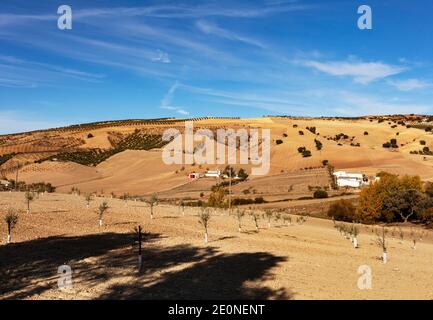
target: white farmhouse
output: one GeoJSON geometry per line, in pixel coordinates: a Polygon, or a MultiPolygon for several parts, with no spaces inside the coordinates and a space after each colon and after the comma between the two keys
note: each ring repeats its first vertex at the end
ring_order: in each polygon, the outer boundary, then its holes
{"type": "Polygon", "coordinates": [[[368,179],[364,174],[358,173],[348,173],[341,171],[339,171],[334,173],[335,179],[336,177],[336,182],[338,187],[345,187],[360,188],[364,185],[370,184],[369,183],[368,179]]]}
{"type": "Polygon", "coordinates": [[[219,170],[209,170],[205,173],[205,177],[212,177],[219,178],[221,175],[221,171],[219,170]]]}

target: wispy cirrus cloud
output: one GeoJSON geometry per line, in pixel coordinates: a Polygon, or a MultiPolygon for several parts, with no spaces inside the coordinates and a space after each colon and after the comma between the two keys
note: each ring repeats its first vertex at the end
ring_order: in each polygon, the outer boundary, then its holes
{"type": "Polygon", "coordinates": [[[431,105],[420,103],[389,98],[380,97],[371,94],[363,95],[356,92],[344,91],[339,92],[329,92],[330,96],[332,94],[335,99],[335,104],[339,106],[334,109],[334,111],[343,115],[350,116],[389,114],[395,114],[416,113],[421,114],[426,113],[431,109],[431,105]]]}
{"type": "Polygon", "coordinates": [[[407,92],[409,91],[425,89],[430,88],[433,86],[433,84],[419,79],[411,78],[412,79],[400,80],[389,80],[388,83],[398,89],[398,90],[407,92]]]}
{"type": "Polygon", "coordinates": [[[266,46],[259,41],[255,39],[237,34],[233,32],[220,27],[213,23],[203,20],[199,20],[196,24],[197,28],[204,33],[214,35],[228,40],[237,41],[264,49],[266,46]]]}
{"type": "Polygon", "coordinates": [[[367,84],[374,81],[398,74],[406,70],[406,67],[397,66],[380,62],[367,62],[351,60],[347,61],[332,61],[322,62],[314,60],[309,60],[305,61],[302,61],[301,64],[314,69],[333,76],[344,77],[351,77],[356,83],[367,84]]]}
{"type": "Polygon", "coordinates": [[[82,18],[86,17],[109,16],[113,15],[120,16],[144,16],[158,18],[190,18],[213,17],[249,18],[260,17],[294,11],[304,11],[313,7],[309,5],[293,2],[281,2],[278,4],[271,4],[259,5],[247,4],[249,5],[232,3],[222,6],[215,3],[196,5],[179,4],[175,5],[160,5],[136,7],[99,8],[93,9],[85,9],[78,11],[77,17],[82,18]]]}
{"type": "Polygon", "coordinates": [[[204,88],[190,85],[180,84],[182,88],[194,94],[207,97],[207,101],[232,106],[246,107],[275,112],[297,114],[307,114],[309,105],[287,92],[273,91],[258,93],[232,91],[218,90],[210,88],[204,88]]]}
{"type": "Polygon", "coordinates": [[[97,83],[101,82],[105,75],[62,66],[54,64],[45,63],[21,59],[14,56],[0,55],[0,71],[1,77],[0,82],[0,86],[11,87],[33,88],[42,83],[54,83],[62,78],[70,78],[82,81],[97,83]]]}
{"type": "MultiPolygon", "coordinates": [[[[73,10],[73,17],[78,21],[83,21],[90,18],[131,17],[139,17],[162,18],[170,19],[175,18],[194,18],[217,17],[240,18],[246,18],[263,17],[275,14],[280,14],[293,11],[304,11],[312,8],[314,6],[293,2],[279,2],[281,3],[265,4],[264,6],[257,5],[233,4],[222,6],[213,3],[200,5],[176,4],[127,7],[111,7],[89,8],[73,10]]],[[[40,21],[56,21],[59,16],[55,14],[26,14],[2,13],[0,16],[0,26],[17,25],[40,21]]]]}
{"type": "Polygon", "coordinates": [[[180,84],[177,80],[169,89],[161,101],[160,106],[161,109],[164,109],[174,111],[182,115],[189,115],[189,112],[185,110],[185,109],[181,107],[173,106],[173,102],[172,102],[174,95],[180,84]]]}

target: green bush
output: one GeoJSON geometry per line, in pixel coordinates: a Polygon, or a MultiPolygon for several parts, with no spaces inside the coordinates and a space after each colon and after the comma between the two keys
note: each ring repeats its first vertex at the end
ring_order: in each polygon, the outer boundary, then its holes
{"type": "Polygon", "coordinates": [[[323,190],[319,189],[321,190],[316,190],[313,195],[314,198],[317,199],[321,199],[328,198],[328,193],[324,190],[323,190]]]}
{"type": "Polygon", "coordinates": [[[311,151],[307,150],[305,150],[302,152],[302,156],[305,157],[303,158],[310,157],[312,156],[311,151]]]}
{"type": "Polygon", "coordinates": [[[355,220],[356,216],[356,210],[355,208],[350,201],[348,201],[343,199],[336,202],[332,203],[329,208],[328,212],[328,216],[338,221],[342,221],[351,222],[355,220]]]}
{"type": "Polygon", "coordinates": [[[322,142],[316,139],[314,141],[316,145],[316,149],[320,151],[323,147],[323,146],[322,142]]]}

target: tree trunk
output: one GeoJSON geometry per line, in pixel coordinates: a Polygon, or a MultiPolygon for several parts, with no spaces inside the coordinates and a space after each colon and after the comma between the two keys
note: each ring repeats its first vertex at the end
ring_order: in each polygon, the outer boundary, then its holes
{"type": "Polygon", "coordinates": [[[269,221],[268,223],[268,229],[272,228],[271,227],[271,223],[269,221]]]}
{"type": "Polygon", "coordinates": [[[142,256],[140,253],[138,256],[138,270],[141,271],[142,267],[142,256]]]}
{"type": "Polygon", "coordinates": [[[11,227],[9,223],[8,225],[8,231],[7,244],[11,243],[11,227]]]}
{"type": "Polygon", "coordinates": [[[208,234],[209,233],[205,232],[205,243],[208,243],[208,234]]]}
{"type": "Polygon", "coordinates": [[[387,253],[388,252],[384,251],[382,257],[383,264],[386,264],[387,262],[387,253]]]}

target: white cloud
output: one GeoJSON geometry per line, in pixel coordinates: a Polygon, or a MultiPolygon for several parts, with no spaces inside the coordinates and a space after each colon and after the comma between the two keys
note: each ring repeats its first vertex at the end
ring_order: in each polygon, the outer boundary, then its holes
{"type": "Polygon", "coordinates": [[[410,91],[414,90],[425,89],[433,86],[431,85],[433,84],[417,79],[409,79],[405,80],[389,80],[388,83],[396,88],[401,91],[410,91]]]}
{"type": "Polygon", "coordinates": [[[171,63],[171,61],[169,57],[168,53],[164,52],[160,50],[157,50],[157,56],[151,59],[153,62],[170,63],[171,63]]]}
{"type": "Polygon", "coordinates": [[[362,95],[352,92],[342,91],[344,92],[337,92],[331,93],[335,99],[337,106],[334,111],[341,114],[349,116],[371,115],[400,114],[407,114],[411,113],[424,114],[430,112],[431,106],[423,104],[414,103],[390,99],[384,99],[380,97],[369,95],[362,95]]]}
{"type": "Polygon", "coordinates": [[[311,60],[301,63],[304,65],[334,76],[345,76],[352,77],[356,83],[369,84],[370,82],[398,74],[406,70],[404,67],[401,67],[387,64],[380,62],[366,62],[349,60],[351,61],[334,61],[322,62],[311,60]]]}
{"type": "Polygon", "coordinates": [[[202,32],[206,34],[210,34],[215,35],[222,38],[234,41],[238,41],[247,44],[255,46],[261,48],[266,48],[260,41],[250,38],[236,34],[228,30],[222,28],[217,25],[204,20],[199,20],[196,24],[197,28],[202,32]]]}
{"type": "Polygon", "coordinates": [[[176,112],[182,115],[189,115],[190,113],[184,109],[178,107],[170,106],[161,106],[160,108],[162,109],[171,110],[176,112]]]}

